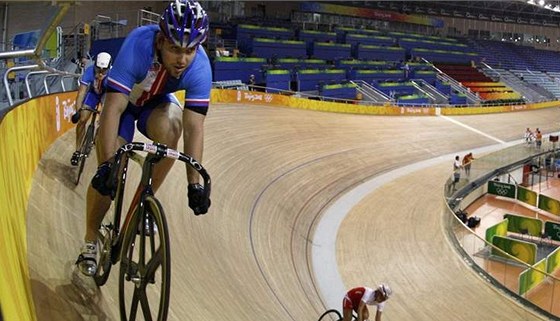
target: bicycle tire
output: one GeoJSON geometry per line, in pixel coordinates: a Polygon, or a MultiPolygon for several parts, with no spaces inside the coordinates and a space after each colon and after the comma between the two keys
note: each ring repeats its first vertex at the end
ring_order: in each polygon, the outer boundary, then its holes
{"type": "Polygon", "coordinates": [[[342,321],[343,319],[343,317],[339,311],[335,309],[330,309],[326,311],[319,317],[318,321],[331,321],[333,320],[338,321],[342,321]],[[333,315],[331,315],[330,319],[326,318],[326,317],[331,314],[335,314],[333,315]]]}
{"type": "Polygon", "coordinates": [[[160,202],[154,196],[147,196],[135,213],[130,225],[126,227],[122,249],[119,278],[119,306],[121,321],[135,321],[140,310],[146,320],[166,321],[168,312],[170,289],[170,256],[169,237],[166,219],[160,202]],[[146,226],[150,227],[150,233],[146,233],[146,226]],[[149,305],[157,300],[159,304],[149,305]],[[153,224],[158,228],[154,233],[153,224]]]}
{"type": "Polygon", "coordinates": [[[78,185],[84,168],[87,157],[88,157],[92,147],[91,146],[93,145],[94,125],[93,120],[88,127],[86,132],[86,136],[84,137],[84,141],[80,149],[80,154],[81,152],[80,158],[77,176],[75,181],[75,185],[78,185]]]}
{"type": "Polygon", "coordinates": [[[97,270],[94,276],[94,280],[97,286],[101,286],[106,283],[110,273],[113,262],[113,246],[115,234],[114,229],[110,226],[103,226],[103,224],[98,232],[99,250],[99,259],[98,263],[97,270]]]}

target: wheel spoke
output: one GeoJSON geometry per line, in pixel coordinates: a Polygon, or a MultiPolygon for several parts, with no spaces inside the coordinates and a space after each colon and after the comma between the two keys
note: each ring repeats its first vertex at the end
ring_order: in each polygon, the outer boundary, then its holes
{"type": "Polygon", "coordinates": [[[133,295],[131,304],[130,309],[129,321],[134,321],[136,318],[138,306],[139,299],[140,299],[137,294],[137,289],[135,289],[133,295]]]}
{"type": "Polygon", "coordinates": [[[149,304],[146,293],[146,287],[141,287],[144,289],[137,289],[137,293],[138,292],[143,294],[139,298],[143,313],[144,317],[146,321],[150,321],[152,320],[152,316],[149,304]]]}
{"type": "Polygon", "coordinates": [[[146,266],[146,278],[153,282],[153,277],[158,268],[161,267],[163,254],[161,250],[161,248],[158,248],[154,255],[148,262],[146,266]]]}

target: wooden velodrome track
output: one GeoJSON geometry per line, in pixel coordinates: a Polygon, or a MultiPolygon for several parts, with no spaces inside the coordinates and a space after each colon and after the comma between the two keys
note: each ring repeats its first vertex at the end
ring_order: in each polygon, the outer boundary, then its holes
{"type": "MultiPolygon", "coordinates": [[[[559,108],[502,114],[447,117],[407,117],[373,116],[327,113],[274,107],[213,104],[206,121],[205,154],[203,162],[213,177],[212,208],[206,216],[195,217],[186,205],[186,181],[183,166],[176,164],[158,195],[166,211],[171,232],[172,276],[170,320],[289,321],[314,321],[327,308],[339,308],[345,288],[388,282],[395,291],[387,305],[383,320],[455,320],[543,320],[486,283],[463,262],[444,236],[442,222],[443,186],[450,173],[453,155],[485,146],[520,139],[526,127],[538,127],[546,133],[558,130],[559,108]],[[396,175],[347,207],[339,227],[330,234],[334,244],[322,244],[313,237],[325,213],[339,199],[364,182],[389,173],[396,175]],[[337,276],[323,274],[323,263],[312,260],[314,250],[330,250],[335,251],[337,276]],[[399,168],[435,158],[433,164],[399,176],[399,168]]],[[[85,226],[85,188],[96,166],[94,157],[88,161],[83,181],[76,188],[72,182],[75,170],[69,164],[74,134],[73,130],[54,143],[41,160],[34,178],[28,210],[28,249],[34,299],[39,320],[118,320],[117,265],[106,285],[94,296],[81,296],[70,280],[72,265],[77,255],[85,226]]]]}

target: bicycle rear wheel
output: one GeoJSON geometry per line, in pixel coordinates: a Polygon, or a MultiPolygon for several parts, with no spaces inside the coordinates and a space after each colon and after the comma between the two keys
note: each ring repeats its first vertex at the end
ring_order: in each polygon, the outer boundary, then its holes
{"type": "Polygon", "coordinates": [[[94,136],[94,122],[92,121],[88,127],[81,147],[80,148],[80,157],[78,171],[77,176],[75,181],[75,185],[78,185],[85,165],[86,160],[90,153],[92,148],[94,136]]]}
{"type": "Polygon", "coordinates": [[[170,257],[169,236],[165,216],[160,202],[154,196],[147,196],[143,204],[139,206],[130,224],[126,229],[122,248],[119,281],[119,303],[121,319],[126,321],[143,320],[149,320],[166,321],[168,312],[170,288],[170,257]]]}
{"type": "Polygon", "coordinates": [[[331,309],[326,311],[319,317],[318,321],[342,321],[343,319],[342,315],[341,314],[338,310],[334,309],[331,309]]]}

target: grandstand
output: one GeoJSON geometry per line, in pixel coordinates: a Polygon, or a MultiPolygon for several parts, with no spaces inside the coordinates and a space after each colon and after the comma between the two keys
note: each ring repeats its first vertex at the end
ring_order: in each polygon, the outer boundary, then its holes
{"type": "MultiPolygon", "coordinates": [[[[558,54],[552,51],[513,42],[493,40],[485,40],[481,37],[467,37],[463,35],[451,34],[443,36],[437,26],[439,22],[429,21],[424,24],[398,24],[386,23],[381,29],[378,24],[373,28],[362,26],[356,29],[355,24],[364,23],[364,19],[331,16],[324,22],[309,23],[305,20],[314,18],[305,15],[309,8],[302,4],[291,17],[291,24],[285,20],[277,20],[276,26],[273,20],[259,21],[260,25],[241,24],[230,26],[237,32],[229,33],[229,41],[237,42],[244,56],[268,58],[268,64],[263,64],[260,74],[266,73],[266,66],[272,66],[280,59],[322,59],[328,68],[338,68],[343,65],[347,72],[346,79],[332,79],[330,83],[353,81],[363,81],[372,86],[377,86],[373,81],[405,81],[422,79],[437,89],[451,82],[453,87],[451,92],[438,92],[436,96],[448,96],[447,101],[437,100],[439,104],[452,106],[451,100],[458,94],[466,98],[466,104],[495,104],[543,101],[556,98],[554,86],[541,77],[536,79],[532,76],[537,72],[555,72],[559,63],[558,54]],[[473,67],[472,79],[466,79],[457,73],[449,74],[440,68],[441,64],[451,64],[456,66],[473,67]],[[495,79],[478,79],[488,68],[505,70],[504,74],[511,72],[519,78],[501,81],[499,75],[494,72],[495,79]],[[420,62],[424,64],[423,72],[414,72],[401,76],[395,76],[395,72],[407,64],[411,65],[420,62]],[[264,38],[275,45],[262,51],[259,44],[264,38]],[[514,70],[528,70],[529,80],[525,77],[514,70]],[[297,52],[289,49],[295,45],[299,46],[297,52]],[[305,42],[305,56],[302,50],[305,42]],[[438,67],[428,70],[431,65],[438,67]],[[259,50],[253,49],[254,43],[259,50]],[[287,39],[292,42],[284,44],[287,39]],[[353,61],[351,66],[347,61],[353,61]],[[382,75],[388,75],[384,80],[382,75]]],[[[312,89],[307,83],[300,85],[296,76],[299,66],[288,67],[292,76],[292,91],[302,87],[307,92],[318,94],[321,86],[317,82],[312,89]]],[[[360,103],[371,104],[384,103],[366,95],[360,103]]],[[[440,10],[433,10],[435,20],[443,18],[440,10]]],[[[369,10],[378,10],[365,1],[364,6],[369,10]]],[[[318,6],[316,10],[329,13],[328,9],[318,6]]],[[[409,6],[394,8],[394,10],[410,10],[409,6]]],[[[495,10],[486,4],[480,10],[495,10]]],[[[416,89],[415,94],[425,96],[421,89],[416,89]]],[[[436,103],[432,97],[428,103],[436,103]]],[[[477,35],[483,35],[482,31],[477,31],[477,35]]],[[[433,8],[425,2],[426,8],[433,8]]]]}

